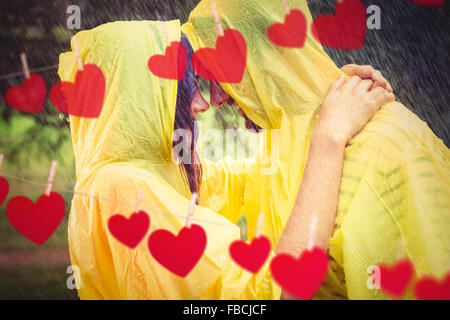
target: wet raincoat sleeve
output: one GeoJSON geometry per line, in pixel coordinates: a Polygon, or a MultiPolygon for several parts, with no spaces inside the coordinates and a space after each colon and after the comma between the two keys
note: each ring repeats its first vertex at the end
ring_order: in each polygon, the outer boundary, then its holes
{"type": "Polygon", "coordinates": [[[202,161],[203,173],[203,178],[200,194],[200,204],[205,206],[220,214],[229,220],[235,225],[243,214],[244,196],[245,185],[247,180],[248,172],[253,164],[253,160],[235,160],[228,158],[218,162],[214,162],[206,160],[202,161]]]}
{"type": "MultiPolygon", "coordinates": [[[[450,152],[441,140],[437,138],[427,125],[400,103],[394,102],[383,107],[366,127],[350,144],[346,150],[335,232],[330,242],[330,267],[328,276],[317,295],[317,299],[388,299],[381,291],[368,289],[368,267],[382,263],[392,264],[397,259],[401,243],[403,253],[413,262],[417,276],[431,275],[440,279],[450,268],[450,152]]],[[[268,39],[267,30],[274,23],[283,22],[286,14],[282,1],[264,0],[215,0],[224,29],[235,28],[244,36],[247,46],[247,60],[243,80],[238,84],[221,83],[224,90],[232,96],[249,118],[267,131],[267,145],[262,148],[269,156],[269,161],[263,161],[261,156],[249,171],[244,192],[244,207],[249,229],[249,240],[254,237],[259,214],[264,213],[263,234],[267,235],[275,246],[291,213],[299,188],[308,155],[311,134],[317,122],[320,106],[330,87],[342,74],[312,35],[309,27],[304,47],[295,49],[277,46],[268,39]],[[272,164],[275,170],[266,171],[272,164]]],[[[218,34],[211,8],[212,0],[202,0],[192,12],[188,21],[182,28],[195,50],[206,47],[215,48],[218,34]]],[[[310,27],[313,20],[305,0],[287,0],[289,7],[303,11],[310,27]]]]}
{"type": "MultiPolygon", "coordinates": [[[[147,241],[150,233],[161,228],[177,234],[185,224],[191,195],[179,165],[172,161],[172,142],[178,81],[162,79],[151,74],[147,67],[148,58],[156,54],[164,54],[167,43],[165,33],[170,41],[180,41],[180,25],[178,21],[164,22],[139,21],[109,23],[88,31],[79,32],[76,36],[83,64],[95,63],[104,73],[106,89],[104,103],[100,116],[95,119],[70,117],[71,134],[76,163],[77,180],[70,214],[68,232],[71,262],[74,267],[79,296],[83,299],[278,299],[281,289],[275,285],[269,274],[268,261],[257,275],[250,274],[239,267],[229,258],[228,249],[231,242],[239,239],[239,229],[232,221],[240,214],[229,214],[235,208],[240,212],[240,200],[228,204],[228,199],[234,199],[230,194],[217,201],[207,199],[221,194],[218,189],[211,192],[213,184],[206,183],[201,201],[202,205],[196,206],[193,222],[203,227],[207,235],[207,246],[204,254],[193,270],[184,278],[178,277],[160,265],[149,252],[147,241]],[[141,209],[147,212],[151,221],[150,229],[136,249],[130,249],[113,237],[108,229],[108,222],[111,215],[120,214],[128,218],[134,212],[139,189],[143,190],[141,209]]],[[[207,172],[225,191],[242,193],[241,183],[246,175],[246,170],[231,164],[227,166],[207,166],[207,172]]],[[[63,81],[74,81],[77,69],[73,51],[60,55],[59,75],[63,81]]]]}

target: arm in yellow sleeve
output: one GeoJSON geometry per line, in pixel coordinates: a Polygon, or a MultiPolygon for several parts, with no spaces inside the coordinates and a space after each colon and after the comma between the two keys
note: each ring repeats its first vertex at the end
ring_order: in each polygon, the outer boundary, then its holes
{"type": "Polygon", "coordinates": [[[202,164],[203,168],[203,178],[200,193],[200,204],[218,213],[233,223],[236,224],[242,215],[243,211],[243,202],[245,186],[249,169],[252,166],[253,162],[249,160],[244,160],[240,161],[230,159],[226,159],[220,162],[212,162],[205,159],[202,164]]]}

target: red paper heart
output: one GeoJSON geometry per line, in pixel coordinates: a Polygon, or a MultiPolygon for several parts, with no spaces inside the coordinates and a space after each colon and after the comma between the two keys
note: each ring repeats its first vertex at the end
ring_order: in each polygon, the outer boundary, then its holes
{"type": "Polygon", "coordinates": [[[274,43],[280,46],[292,48],[302,48],[305,43],[307,32],[307,21],[305,16],[300,10],[294,9],[290,11],[290,13],[286,15],[284,23],[276,23],[270,26],[267,32],[269,39],[274,43]]]}
{"type": "Polygon", "coordinates": [[[439,7],[444,5],[445,4],[445,0],[411,0],[413,3],[424,6],[433,7],[439,7]]]}
{"type": "Polygon", "coordinates": [[[19,232],[34,243],[41,245],[46,242],[58,227],[64,217],[65,209],[65,202],[63,198],[59,193],[51,192],[50,196],[42,195],[35,204],[27,198],[22,196],[13,197],[8,203],[6,209],[7,217],[12,226],[19,232]]]}
{"type": "Polygon", "coordinates": [[[400,298],[404,296],[412,279],[414,272],[414,268],[412,264],[409,260],[399,260],[395,265],[391,266],[383,265],[379,265],[380,269],[380,282],[381,290],[387,294],[396,298],[400,298]]]}
{"type": "Polygon", "coordinates": [[[175,236],[167,230],[157,230],[150,235],[148,242],[149,249],[154,258],[163,266],[175,274],[181,277],[185,277],[195,266],[200,259],[206,247],[206,243],[207,239],[206,234],[202,227],[193,223],[190,228],[185,227],[180,230],[178,236],[175,236]]]}
{"type": "Polygon", "coordinates": [[[231,244],[229,249],[231,257],[238,265],[247,270],[253,273],[257,273],[264,264],[270,254],[270,250],[271,246],[268,238],[263,236],[257,237],[259,238],[254,238],[250,244],[248,244],[244,241],[239,240],[235,241],[231,244]]]}
{"type": "Polygon", "coordinates": [[[366,23],[366,10],[364,4],[359,0],[343,0],[336,4],[336,8],[335,15],[325,14],[320,16],[315,19],[312,25],[312,34],[324,45],[331,48],[354,50],[360,49],[364,44],[367,26],[366,23]]]}
{"type": "Polygon", "coordinates": [[[9,184],[7,180],[5,178],[1,177],[0,178],[0,206],[2,205],[6,198],[9,192],[9,184]]]}
{"type": "Polygon", "coordinates": [[[442,281],[437,280],[430,277],[425,277],[420,280],[415,287],[414,292],[416,299],[421,300],[450,300],[450,271],[442,281]]]}
{"type": "Polygon", "coordinates": [[[271,261],[271,272],[273,277],[284,289],[298,298],[304,300],[311,299],[315,293],[319,289],[327,274],[329,261],[326,252],[321,249],[316,247],[316,248],[303,252],[299,259],[297,259],[287,254],[279,254],[271,261]]]}
{"type": "Polygon", "coordinates": [[[185,74],[187,65],[187,52],[185,46],[181,42],[173,41],[170,46],[166,48],[165,55],[155,55],[150,58],[148,62],[148,67],[151,72],[155,75],[162,78],[176,80],[182,80],[185,74]]]}
{"type": "Polygon", "coordinates": [[[210,48],[206,48],[200,49],[194,53],[192,60],[193,67],[199,76],[214,82],[235,83],[241,82],[244,74],[247,56],[247,46],[244,38],[239,31],[232,29],[224,30],[224,36],[218,38],[216,42],[216,49],[210,48]]]}
{"type": "Polygon", "coordinates": [[[139,211],[138,213],[133,213],[128,219],[120,214],[115,215],[110,218],[108,222],[108,226],[109,230],[114,237],[125,245],[133,249],[140,243],[147,233],[150,225],[150,221],[149,217],[147,213],[143,211],[139,211]]]}
{"type": "Polygon", "coordinates": [[[96,118],[100,115],[104,100],[105,92],[105,79],[103,73],[100,68],[93,64],[86,64],[83,71],[79,70],[76,75],[75,83],[67,82],[59,82],[54,85],[50,92],[50,99],[56,108],[62,112],[73,116],[89,118],[96,118]]]}
{"type": "Polygon", "coordinates": [[[23,112],[32,113],[40,113],[43,109],[47,91],[47,88],[45,82],[41,76],[37,74],[31,74],[29,78],[25,79],[23,87],[17,86],[10,88],[6,93],[6,100],[9,105],[18,110],[23,112]]]}

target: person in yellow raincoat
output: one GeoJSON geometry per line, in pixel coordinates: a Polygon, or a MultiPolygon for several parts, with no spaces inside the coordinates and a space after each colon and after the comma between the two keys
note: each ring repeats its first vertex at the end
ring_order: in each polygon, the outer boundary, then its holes
{"type": "MultiPolygon", "coordinates": [[[[147,67],[147,61],[152,55],[164,53],[168,41],[179,41],[181,34],[179,21],[163,22],[140,21],[110,23],[75,35],[83,63],[94,63],[104,72],[106,83],[105,99],[100,117],[94,119],[71,117],[71,132],[76,164],[77,181],[69,222],[69,242],[71,259],[80,298],[85,299],[279,299],[282,289],[275,284],[269,273],[269,259],[260,271],[254,275],[242,269],[229,259],[228,248],[232,241],[239,239],[239,230],[236,223],[242,213],[243,195],[248,171],[246,162],[203,163],[203,181],[201,185],[187,173],[196,171],[181,167],[173,159],[172,134],[176,126],[192,130],[190,124],[182,125],[184,109],[179,119],[177,81],[163,79],[151,74],[147,67]],[[201,225],[207,233],[207,248],[198,264],[185,278],[178,277],[163,267],[150,255],[147,245],[148,234],[158,229],[164,229],[176,234],[185,225],[191,191],[200,191],[200,205],[196,206],[194,222],[201,225]],[[133,251],[116,240],[108,230],[108,220],[112,215],[121,214],[128,217],[133,213],[139,190],[143,190],[143,198],[140,207],[151,216],[151,226],[145,239],[133,251]]],[[[78,70],[74,52],[60,55],[59,75],[63,81],[73,81],[78,70]]],[[[358,130],[371,118],[369,114],[361,116],[361,124],[344,126],[346,131],[358,130]]],[[[200,111],[206,105],[195,88],[189,93],[194,95],[195,105],[200,111]]],[[[380,104],[368,104],[367,109],[373,114],[380,104]]],[[[343,153],[336,158],[338,163],[343,161],[343,153]]],[[[339,188],[337,179],[332,188],[339,188]]],[[[335,175],[340,178],[340,170],[336,170],[335,175]]],[[[346,100],[356,100],[351,96],[346,100]]]]}
{"type": "MultiPolygon", "coordinates": [[[[177,163],[172,160],[172,135],[174,126],[177,97],[177,81],[163,79],[151,74],[146,64],[151,56],[164,53],[166,46],[164,27],[171,41],[180,41],[180,21],[162,22],[143,21],[110,23],[76,35],[83,63],[94,63],[103,71],[106,81],[105,99],[101,114],[97,119],[71,117],[71,132],[76,164],[77,182],[69,222],[69,241],[71,260],[75,273],[80,299],[219,299],[224,298],[273,299],[279,297],[280,290],[269,277],[268,265],[257,276],[248,273],[232,262],[228,255],[228,245],[240,236],[239,228],[223,216],[240,200],[225,189],[215,203],[218,214],[205,207],[197,206],[193,222],[201,224],[207,235],[207,248],[201,260],[186,278],[176,276],[159,264],[151,255],[147,246],[148,235],[158,229],[164,229],[176,234],[184,226],[191,196],[190,188],[177,163]],[[147,235],[134,251],[115,239],[108,230],[108,219],[117,213],[129,217],[135,209],[133,205],[141,188],[143,192],[141,208],[150,215],[151,225],[147,235]]],[[[60,55],[59,74],[62,80],[73,81],[78,70],[73,51],[60,55]]],[[[241,179],[240,171],[238,166],[220,181],[220,168],[217,168],[217,183],[233,185],[233,181],[241,179]]],[[[217,167],[211,166],[212,175],[217,167]]]]}
{"type": "MultiPolygon", "coordinates": [[[[367,285],[370,267],[381,263],[392,264],[402,255],[410,259],[414,265],[417,276],[433,276],[441,279],[450,269],[450,154],[448,149],[419,118],[398,102],[392,102],[383,107],[361,133],[351,141],[345,151],[345,162],[341,183],[335,230],[329,244],[329,253],[332,260],[328,276],[317,295],[316,299],[387,299],[387,295],[367,285]]],[[[276,149],[274,160],[278,171],[272,175],[263,175],[260,170],[268,165],[260,161],[249,170],[244,193],[244,211],[248,220],[249,239],[254,238],[259,213],[264,212],[263,234],[269,236],[274,246],[278,243],[295,203],[309,151],[312,132],[316,125],[320,107],[329,88],[342,74],[312,35],[309,27],[305,46],[299,49],[285,48],[276,45],[267,38],[267,30],[272,23],[283,22],[286,13],[281,1],[265,0],[216,0],[223,28],[240,30],[246,41],[248,54],[243,82],[236,84],[221,83],[222,89],[234,99],[247,116],[271,135],[270,129],[279,129],[277,142],[271,149],[276,149]]],[[[188,22],[181,28],[195,50],[206,47],[215,48],[218,34],[211,7],[212,0],[202,0],[192,12],[188,22]]],[[[306,16],[310,27],[313,20],[305,0],[289,0],[288,4],[291,9],[300,9],[306,16]]],[[[410,291],[405,298],[413,297],[410,291]]]]}

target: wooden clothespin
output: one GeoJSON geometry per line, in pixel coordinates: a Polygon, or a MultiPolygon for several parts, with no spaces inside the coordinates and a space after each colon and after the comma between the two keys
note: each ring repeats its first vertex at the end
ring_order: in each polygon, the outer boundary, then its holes
{"type": "Polygon", "coordinates": [[[138,213],[140,212],[141,204],[143,196],[143,189],[139,189],[138,193],[138,197],[137,198],[135,212],[138,213]]]}
{"type": "Polygon", "coordinates": [[[309,236],[308,245],[308,250],[312,250],[314,248],[315,242],[315,238],[317,230],[318,218],[318,216],[316,215],[312,217],[310,232],[309,236]]]}
{"type": "Polygon", "coordinates": [[[224,36],[224,32],[223,25],[222,25],[219,13],[216,2],[214,0],[211,4],[211,8],[213,13],[217,29],[220,37],[224,36]]]}
{"type": "Polygon", "coordinates": [[[287,1],[288,0],[283,0],[283,2],[284,8],[287,14],[291,13],[290,12],[290,9],[288,4],[287,1]]]}
{"type": "Polygon", "coordinates": [[[52,161],[51,167],[45,189],[45,194],[46,196],[50,196],[54,179],[58,162],[56,161],[52,161]]]}
{"type": "Polygon", "coordinates": [[[76,58],[78,66],[78,69],[82,71],[84,70],[79,48],[78,43],[75,36],[72,36],[71,40],[73,45],[75,58],[76,58]]]}
{"type": "Polygon", "coordinates": [[[1,169],[4,156],[3,154],[0,154],[0,171],[1,169]]]}
{"type": "Polygon", "coordinates": [[[260,235],[262,224],[264,217],[263,213],[260,213],[259,217],[258,218],[256,233],[256,238],[259,238],[260,236],[260,235]]]}
{"type": "Polygon", "coordinates": [[[197,202],[198,198],[198,197],[197,193],[193,193],[192,196],[191,200],[187,217],[186,226],[187,228],[191,228],[192,220],[195,209],[195,206],[197,202]]]}
{"type": "Polygon", "coordinates": [[[30,73],[28,64],[26,54],[22,52],[20,56],[22,65],[25,78],[28,79],[30,77],[30,73]]]}

